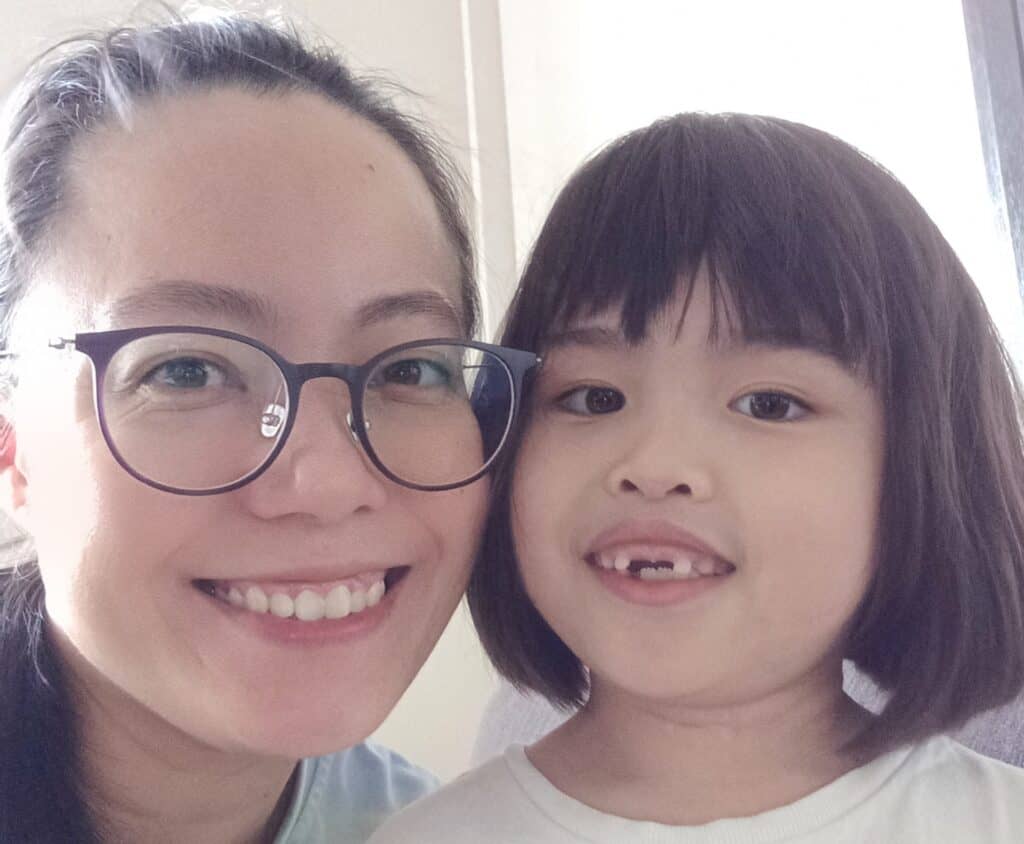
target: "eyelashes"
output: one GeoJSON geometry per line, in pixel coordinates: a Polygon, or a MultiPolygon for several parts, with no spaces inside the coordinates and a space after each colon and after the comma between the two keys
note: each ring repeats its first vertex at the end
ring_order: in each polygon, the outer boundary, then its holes
{"type": "Polygon", "coordinates": [[[584,385],[562,393],[555,400],[556,405],[567,412],[583,416],[603,415],[616,412],[625,407],[626,397],[622,392],[612,387],[593,385],[584,385]]]}
{"type": "Polygon", "coordinates": [[[768,390],[748,392],[731,403],[730,407],[755,419],[764,421],[791,422],[802,418],[810,412],[808,405],[786,392],[768,390]]]}
{"type": "MultiPolygon", "coordinates": [[[[750,391],[741,395],[727,405],[730,409],[756,420],[771,422],[793,422],[805,417],[812,411],[807,403],[784,391],[770,389],[750,391]]],[[[613,387],[602,385],[584,384],[562,392],[556,396],[553,403],[559,409],[574,415],[588,417],[614,414],[627,406],[627,398],[623,392],[613,387]]]]}

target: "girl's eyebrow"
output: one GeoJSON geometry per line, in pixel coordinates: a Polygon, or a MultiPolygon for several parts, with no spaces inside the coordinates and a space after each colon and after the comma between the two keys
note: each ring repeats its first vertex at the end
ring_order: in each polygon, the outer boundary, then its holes
{"type": "Polygon", "coordinates": [[[809,353],[815,356],[843,363],[834,350],[826,341],[813,338],[806,338],[799,340],[768,336],[749,339],[732,337],[724,340],[719,339],[713,345],[718,354],[740,356],[745,354],[782,353],[809,353]]]}
{"type": "Polygon", "coordinates": [[[597,326],[585,326],[549,333],[542,338],[541,347],[549,351],[568,346],[583,346],[604,349],[621,347],[625,341],[622,335],[618,330],[597,326]]]}
{"type": "MultiPolygon", "coordinates": [[[[709,338],[708,349],[716,355],[725,358],[740,358],[775,353],[805,353],[839,364],[842,368],[853,371],[854,367],[842,359],[830,345],[820,338],[807,337],[800,340],[769,335],[747,338],[732,332],[709,338]]],[[[571,346],[602,350],[621,350],[623,346],[632,346],[617,329],[599,326],[581,326],[553,332],[543,336],[540,348],[548,352],[571,346]]]]}

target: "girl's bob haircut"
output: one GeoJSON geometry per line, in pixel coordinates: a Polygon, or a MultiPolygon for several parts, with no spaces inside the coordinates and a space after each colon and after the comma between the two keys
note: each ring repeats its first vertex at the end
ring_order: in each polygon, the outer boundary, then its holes
{"type": "MultiPolygon", "coordinates": [[[[733,114],[680,114],[629,134],[606,147],[577,171],[559,195],[539,237],[507,317],[502,343],[543,353],[548,334],[610,307],[620,308],[622,333],[629,343],[642,340],[651,321],[679,291],[688,296],[698,269],[705,269],[711,286],[713,330],[724,321],[744,338],[814,347],[866,376],[884,403],[886,437],[874,578],[848,630],[842,653],[890,694],[886,708],[847,749],[875,753],[957,727],[975,714],[1011,700],[1024,685],[1024,465],[1018,380],[975,286],[949,245],[922,208],[891,174],[851,146],[822,131],[779,119],[733,114]]],[[[495,478],[493,506],[468,594],[474,620],[493,663],[516,686],[537,691],[559,706],[579,706],[587,697],[587,670],[533,608],[518,571],[510,522],[512,471],[508,463],[495,478]]],[[[529,397],[521,429],[529,425],[529,397]]]]}

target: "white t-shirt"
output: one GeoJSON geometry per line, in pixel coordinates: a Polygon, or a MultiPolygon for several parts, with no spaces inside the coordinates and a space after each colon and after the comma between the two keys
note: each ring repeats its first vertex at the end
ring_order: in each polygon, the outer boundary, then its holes
{"type": "Polygon", "coordinates": [[[626,819],[594,810],[558,790],[531,764],[520,744],[386,821],[369,844],[503,844],[507,842],[638,844],[860,844],[1021,844],[1024,840],[1024,770],[984,757],[942,736],[888,753],[791,804],[750,817],[721,820],[698,826],[674,826],[626,819]]]}

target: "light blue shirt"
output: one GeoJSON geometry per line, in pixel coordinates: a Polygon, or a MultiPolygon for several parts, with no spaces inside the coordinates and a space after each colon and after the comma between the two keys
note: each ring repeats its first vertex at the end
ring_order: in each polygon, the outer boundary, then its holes
{"type": "Polygon", "coordinates": [[[363,844],[386,817],[437,787],[437,779],[386,748],[366,743],[332,755],[307,759],[300,762],[292,804],[274,844],[363,844]]]}

